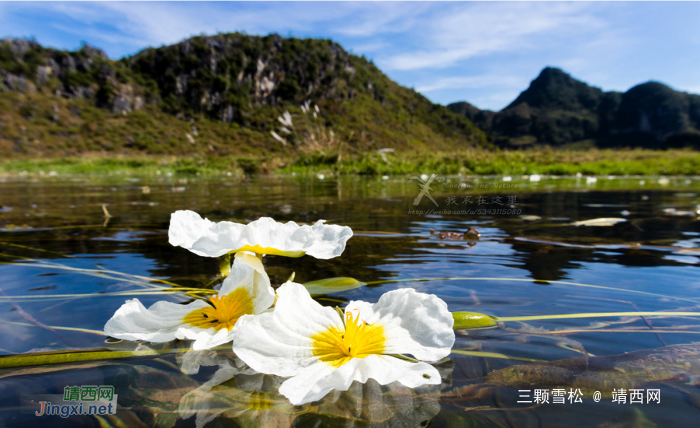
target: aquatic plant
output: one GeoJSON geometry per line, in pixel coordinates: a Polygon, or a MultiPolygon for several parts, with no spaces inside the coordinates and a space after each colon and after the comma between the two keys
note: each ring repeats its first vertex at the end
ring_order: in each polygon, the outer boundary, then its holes
{"type": "Polygon", "coordinates": [[[346,391],[354,381],[365,382],[371,378],[384,385],[397,381],[409,387],[441,383],[440,375],[435,367],[423,361],[436,361],[448,356],[454,343],[453,318],[445,302],[435,296],[417,292],[412,289],[401,289],[384,293],[376,304],[359,301],[349,302],[344,311],[322,306],[313,299],[303,285],[287,281],[277,291],[279,297],[274,310],[251,318],[240,331],[233,345],[233,352],[252,368],[262,373],[291,377],[281,385],[279,392],[296,405],[311,402],[322,398],[333,389],[346,391]],[[410,354],[418,360],[401,355],[410,354]]]}
{"type": "Polygon", "coordinates": [[[169,240],[172,245],[183,247],[200,256],[217,257],[230,253],[245,251],[261,255],[266,254],[298,257],[307,254],[320,259],[328,259],[339,256],[344,250],[346,242],[352,235],[352,231],[348,226],[324,225],[325,220],[319,220],[312,226],[305,225],[299,226],[295,222],[279,223],[268,217],[263,217],[246,225],[227,221],[215,223],[207,219],[202,219],[200,215],[192,211],[177,211],[170,216],[169,240]]]}
{"type": "Polygon", "coordinates": [[[241,324],[239,320],[246,315],[259,314],[266,310],[274,303],[275,295],[259,258],[246,254],[238,254],[234,261],[231,273],[224,280],[218,295],[209,297],[208,301],[198,299],[184,305],[166,301],[158,301],[147,310],[138,299],[130,300],[120,307],[104,327],[105,334],[117,338],[131,340],[145,340],[153,342],[167,342],[176,339],[187,339],[194,340],[192,347],[196,350],[211,348],[233,340],[241,324]]]}

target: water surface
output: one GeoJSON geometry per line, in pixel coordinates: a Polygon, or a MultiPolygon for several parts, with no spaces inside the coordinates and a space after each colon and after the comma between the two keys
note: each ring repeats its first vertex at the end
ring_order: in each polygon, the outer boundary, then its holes
{"type": "MultiPolygon", "coordinates": [[[[430,196],[413,205],[420,191],[418,180],[396,176],[384,179],[271,177],[206,179],[119,176],[97,179],[62,177],[0,181],[0,355],[99,349],[129,350],[163,349],[163,345],[107,342],[99,331],[124,300],[137,297],[147,306],[161,299],[184,303],[192,298],[182,293],[168,293],[166,282],[200,289],[217,277],[219,262],[169,245],[167,235],[170,212],[189,208],[214,221],[248,222],[263,216],[309,224],[319,219],[352,227],[355,233],[341,258],[331,259],[265,257],[265,266],[275,287],[293,274],[300,283],[331,277],[353,277],[371,285],[319,298],[324,305],[341,305],[350,300],[375,301],[385,292],[406,286],[441,297],[452,311],[471,311],[502,317],[611,312],[700,311],[700,225],[693,213],[700,202],[700,181],[694,178],[615,178],[523,179],[453,177],[433,182],[430,196]],[[599,218],[624,219],[605,226],[578,226],[574,223],[599,218]],[[438,232],[465,232],[470,226],[479,230],[480,240],[438,232]],[[510,213],[469,213],[474,209],[505,210],[510,213]]],[[[320,402],[295,408],[275,392],[281,379],[250,373],[225,349],[200,357],[198,374],[181,372],[190,357],[175,349],[153,356],[0,369],[0,426],[299,426],[499,426],[522,427],[597,426],[694,427],[700,419],[700,372],[697,317],[657,317],[621,316],[505,322],[496,328],[458,331],[454,352],[439,364],[443,385],[410,390],[399,385],[356,384],[346,393],[334,392],[320,402]],[[67,385],[114,385],[120,408],[115,416],[33,416],[32,398],[41,394],[62,394],[67,385]],[[581,389],[581,403],[517,403],[528,391],[581,389]],[[622,389],[660,390],[660,403],[613,403],[612,391],[622,389]],[[592,398],[594,390],[602,393],[599,403],[592,398]],[[211,387],[214,376],[225,380],[211,387]]]]}

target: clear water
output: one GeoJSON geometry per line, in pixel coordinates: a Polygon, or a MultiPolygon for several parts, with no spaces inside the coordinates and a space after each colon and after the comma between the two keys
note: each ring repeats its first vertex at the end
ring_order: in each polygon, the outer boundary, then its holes
{"type": "MultiPolygon", "coordinates": [[[[99,331],[124,300],[137,297],[147,306],[159,300],[188,301],[188,295],[158,291],[149,280],[163,280],[187,287],[202,287],[218,275],[218,262],[168,245],[167,230],[171,211],[191,209],[212,220],[250,221],[262,216],[308,224],[320,219],[352,227],[355,233],[341,258],[331,259],[265,257],[265,265],[274,285],[281,284],[295,271],[297,283],[344,275],[373,284],[320,298],[322,304],[337,305],[350,300],[376,301],[382,293],[406,286],[442,297],[452,311],[471,311],[502,317],[611,312],[700,311],[700,224],[692,213],[700,202],[700,180],[691,178],[649,179],[543,179],[537,183],[518,177],[507,183],[519,188],[484,188],[484,184],[503,183],[500,178],[451,178],[453,184],[468,182],[472,187],[450,187],[436,180],[430,193],[439,207],[424,197],[418,206],[412,205],[420,190],[415,179],[314,178],[190,179],[131,177],[94,179],[53,177],[39,180],[3,180],[0,184],[0,355],[61,351],[162,349],[162,344],[107,343],[99,331]],[[428,210],[517,209],[520,214],[414,213],[428,210]],[[609,217],[627,220],[608,226],[575,226],[573,222],[609,217]],[[482,237],[476,241],[430,231],[463,232],[470,227],[478,229],[482,237]],[[484,197],[488,204],[464,203],[464,196],[484,197]],[[491,204],[497,196],[504,202],[515,195],[515,206],[491,204]],[[101,205],[105,204],[112,217],[106,218],[101,205]]],[[[479,426],[530,427],[696,427],[700,418],[700,354],[700,317],[647,318],[615,316],[504,322],[499,328],[458,331],[453,354],[440,364],[443,385],[412,390],[397,385],[355,384],[349,392],[329,394],[323,401],[295,408],[275,392],[281,379],[248,373],[226,349],[204,356],[198,373],[187,375],[180,371],[188,357],[172,350],[158,355],[0,369],[0,426],[229,426],[320,427],[324,426],[449,427],[479,426]],[[34,416],[37,395],[62,393],[68,385],[114,385],[120,409],[113,416],[34,416]],[[581,403],[517,403],[533,398],[535,389],[582,389],[581,403]],[[613,403],[611,393],[621,388],[645,390],[644,404],[613,403]],[[646,390],[659,389],[660,403],[646,403],[646,390]],[[214,375],[222,382],[206,389],[214,375]],[[593,400],[593,391],[601,391],[600,402],[593,400]]]]}

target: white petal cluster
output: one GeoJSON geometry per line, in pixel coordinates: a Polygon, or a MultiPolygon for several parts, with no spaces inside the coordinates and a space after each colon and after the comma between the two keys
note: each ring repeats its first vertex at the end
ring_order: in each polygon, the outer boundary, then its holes
{"type": "Polygon", "coordinates": [[[436,368],[424,362],[410,362],[395,357],[390,354],[410,354],[422,361],[436,361],[448,355],[454,343],[453,318],[444,301],[433,295],[419,293],[412,289],[401,289],[386,293],[374,304],[358,301],[350,302],[345,310],[346,318],[348,313],[359,314],[356,322],[381,327],[385,341],[383,352],[351,359],[340,366],[324,361],[315,349],[315,337],[331,328],[345,330],[343,320],[337,312],[314,301],[302,284],[287,282],[277,290],[279,298],[273,311],[252,318],[241,331],[233,345],[233,351],[255,371],[290,378],[283,383],[279,390],[294,406],[322,399],[331,389],[346,391],[354,381],[365,382],[371,378],[383,385],[397,381],[408,387],[441,383],[441,378],[436,368]]]}
{"type": "MultiPolygon", "coordinates": [[[[132,299],[122,305],[104,327],[105,334],[112,337],[129,340],[144,340],[152,342],[166,342],[176,339],[184,339],[195,340],[192,346],[194,350],[208,349],[232,341],[244,322],[236,322],[231,329],[199,326],[186,322],[186,318],[196,311],[211,308],[210,304],[203,300],[196,300],[185,305],[164,301],[158,301],[147,309],[138,299],[132,299]]],[[[218,293],[217,298],[243,294],[250,297],[252,304],[251,314],[259,314],[266,310],[274,303],[275,297],[274,291],[259,259],[253,256],[243,254],[234,260],[230,275],[225,279],[218,293]]]]}
{"type": "MultiPolygon", "coordinates": [[[[262,254],[298,257],[307,254],[322,260],[340,256],[353,232],[348,226],[326,225],[323,219],[311,226],[276,222],[270,218],[264,217],[245,225],[227,221],[213,222],[192,211],[176,211],[171,216],[169,240],[172,245],[183,247],[200,256],[215,257],[235,253],[234,263],[217,296],[183,305],[161,301],[147,308],[137,299],[127,301],[105,325],[105,334],[121,339],[163,342],[179,339],[194,339],[193,350],[209,349],[233,341],[233,352],[251,369],[259,373],[287,377],[278,390],[294,406],[323,399],[331,390],[347,391],[355,381],[364,383],[372,378],[382,386],[397,382],[409,388],[442,383],[440,373],[431,363],[448,356],[455,341],[452,315],[443,301],[436,296],[417,292],[411,288],[387,292],[374,304],[361,301],[351,301],[343,311],[325,307],[314,300],[302,284],[287,282],[278,289],[276,296],[262,263],[262,254]]],[[[187,371],[197,372],[199,359],[187,362],[187,371]]],[[[286,116],[282,120],[291,122],[291,117],[286,116]]]]}
{"type": "Polygon", "coordinates": [[[231,252],[242,251],[250,251],[262,254],[272,254],[296,257],[307,254],[320,259],[328,259],[339,256],[344,251],[347,240],[352,236],[352,231],[348,226],[327,225],[321,219],[312,226],[305,225],[301,226],[294,222],[280,223],[268,217],[261,218],[246,225],[227,221],[215,223],[207,219],[202,219],[200,215],[192,211],[177,211],[170,216],[169,241],[173,246],[180,246],[200,256],[218,257],[231,252]]]}

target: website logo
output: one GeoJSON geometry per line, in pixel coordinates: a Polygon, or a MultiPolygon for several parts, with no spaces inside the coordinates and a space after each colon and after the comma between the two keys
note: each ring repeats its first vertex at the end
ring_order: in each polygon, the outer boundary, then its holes
{"type": "Polygon", "coordinates": [[[118,395],[114,393],[114,387],[110,385],[89,385],[87,386],[65,386],[63,395],[55,394],[37,395],[32,397],[31,402],[35,402],[33,412],[36,416],[59,416],[63,418],[67,418],[71,416],[88,415],[116,415],[118,395]],[[35,405],[40,405],[37,411],[35,405]]]}

